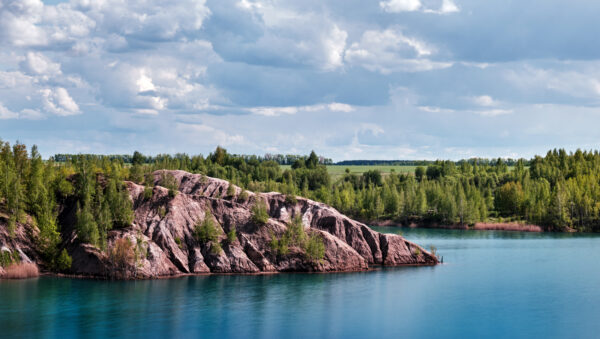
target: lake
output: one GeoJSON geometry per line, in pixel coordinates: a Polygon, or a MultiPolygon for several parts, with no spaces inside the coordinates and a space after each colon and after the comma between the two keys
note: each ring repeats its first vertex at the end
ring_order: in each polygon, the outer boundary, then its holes
{"type": "Polygon", "coordinates": [[[435,267],[407,267],[378,269],[370,272],[335,274],[280,274],[256,276],[205,276],[158,280],[121,282],[47,277],[23,281],[0,281],[0,338],[50,337],[71,338],[84,336],[92,338],[121,337],[160,338],[168,337],[229,338],[466,338],[565,338],[598,338],[600,332],[600,236],[585,234],[561,234],[390,228],[374,228],[383,232],[402,232],[406,238],[426,247],[435,245],[446,263],[435,267]]]}

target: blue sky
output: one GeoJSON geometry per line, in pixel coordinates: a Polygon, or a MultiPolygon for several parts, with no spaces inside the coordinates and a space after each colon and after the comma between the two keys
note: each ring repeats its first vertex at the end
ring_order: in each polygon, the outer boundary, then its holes
{"type": "Polygon", "coordinates": [[[38,145],[45,157],[57,153],[131,153],[136,149],[148,154],[184,152],[206,154],[220,144],[232,152],[249,154],[317,152],[334,159],[456,159],[472,157],[527,157],[560,147],[572,150],[598,148],[600,117],[600,46],[597,42],[599,2],[583,1],[378,0],[310,1],[248,0],[165,1],[79,0],[64,1],[0,0],[0,139],[38,145]]]}

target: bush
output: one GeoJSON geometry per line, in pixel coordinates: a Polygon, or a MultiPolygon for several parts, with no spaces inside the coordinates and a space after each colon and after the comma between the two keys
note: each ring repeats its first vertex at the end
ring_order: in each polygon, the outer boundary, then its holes
{"type": "Polygon", "coordinates": [[[221,253],[222,252],[222,248],[219,242],[211,242],[211,246],[210,250],[211,254],[217,255],[221,253]]]}
{"type": "Polygon", "coordinates": [[[238,197],[238,200],[242,202],[243,203],[247,201],[249,197],[247,192],[244,190],[242,190],[238,197]]]}
{"type": "Polygon", "coordinates": [[[267,212],[267,208],[266,203],[262,200],[258,200],[254,205],[251,210],[252,214],[252,222],[258,225],[262,225],[266,224],[269,218],[269,216],[267,212]]]}
{"type": "Polygon", "coordinates": [[[213,254],[217,254],[221,253],[222,249],[218,241],[221,233],[220,229],[216,226],[213,220],[211,212],[208,209],[205,214],[205,217],[202,222],[198,221],[195,228],[194,234],[196,239],[200,242],[204,244],[210,244],[210,252],[213,254]]]}
{"type": "Polygon", "coordinates": [[[288,225],[287,229],[284,235],[289,240],[289,244],[293,246],[297,246],[303,248],[304,248],[307,239],[307,235],[305,231],[301,216],[297,214],[297,216],[293,218],[292,222],[288,225]]]}
{"type": "Polygon", "coordinates": [[[16,264],[20,263],[20,257],[19,253],[15,250],[16,251],[1,251],[0,254],[0,267],[7,267],[11,265],[12,264],[16,264]]]}
{"type": "Polygon", "coordinates": [[[152,198],[153,194],[153,188],[149,186],[146,186],[144,189],[144,199],[148,200],[152,198]]]}
{"type": "Polygon", "coordinates": [[[234,197],[236,192],[234,185],[230,183],[228,186],[226,193],[226,196],[229,197],[234,197]]]}
{"type": "Polygon", "coordinates": [[[309,236],[306,247],[306,255],[309,260],[314,262],[323,259],[325,252],[325,247],[322,236],[318,233],[314,233],[309,236]]]}
{"type": "Polygon", "coordinates": [[[71,268],[72,263],[72,259],[64,248],[61,253],[57,259],[56,258],[56,262],[55,266],[57,270],[62,272],[69,271],[71,268]]]}
{"type": "Polygon", "coordinates": [[[235,228],[233,226],[232,228],[227,234],[227,239],[230,244],[231,244],[237,240],[237,233],[235,228]]]}
{"type": "Polygon", "coordinates": [[[289,241],[285,235],[280,239],[272,232],[269,234],[271,235],[271,239],[269,243],[271,249],[275,254],[276,255],[286,255],[289,251],[289,246],[288,248],[289,241]]]}
{"type": "Polygon", "coordinates": [[[174,197],[178,194],[179,184],[177,180],[171,173],[165,172],[163,171],[161,174],[160,186],[162,186],[168,189],[169,190],[168,195],[169,193],[169,197],[174,197]]]}
{"type": "Polygon", "coordinates": [[[135,257],[133,246],[132,242],[127,238],[121,238],[116,240],[110,252],[110,259],[114,267],[120,270],[125,270],[133,261],[135,257]]]}

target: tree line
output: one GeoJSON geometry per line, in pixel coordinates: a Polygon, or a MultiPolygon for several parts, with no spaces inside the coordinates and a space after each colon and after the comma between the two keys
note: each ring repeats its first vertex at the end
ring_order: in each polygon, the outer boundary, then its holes
{"type": "Polygon", "coordinates": [[[402,224],[426,223],[471,225],[483,221],[520,221],[536,224],[552,230],[600,231],[600,155],[598,151],[580,151],[569,153],[562,149],[549,151],[545,156],[508,162],[503,159],[471,159],[463,161],[434,161],[416,168],[414,173],[382,173],[375,169],[359,174],[347,173],[336,181],[332,180],[323,161],[315,152],[295,158],[290,167],[281,167],[278,161],[261,157],[233,155],[220,146],[207,156],[179,154],[148,157],[136,151],[128,163],[121,157],[94,155],[67,155],[59,162],[55,156],[43,161],[35,145],[29,150],[21,143],[11,144],[0,141],[0,217],[5,219],[10,232],[14,232],[17,222],[32,222],[39,230],[36,239],[48,265],[59,269],[71,264],[62,243],[58,218],[62,205],[75,206],[75,231],[80,240],[105,249],[109,230],[132,224],[133,212],[125,184],[127,180],[146,185],[148,192],[153,184],[152,172],[161,169],[178,169],[224,179],[247,190],[259,192],[279,191],[286,195],[287,201],[294,202],[300,196],[330,204],[341,212],[363,221],[392,220],[402,224]]]}

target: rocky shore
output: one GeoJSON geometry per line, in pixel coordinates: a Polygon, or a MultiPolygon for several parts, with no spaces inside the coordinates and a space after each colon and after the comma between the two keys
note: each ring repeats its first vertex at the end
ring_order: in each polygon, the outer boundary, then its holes
{"type": "MultiPolygon", "coordinates": [[[[65,247],[72,257],[71,274],[97,278],[140,279],[166,277],[187,274],[233,273],[248,274],[286,272],[330,272],[367,270],[372,265],[398,266],[403,265],[434,265],[438,263],[437,258],[422,248],[398,235],[377,233],[366,225],[346,217],[330,206],[303,198],[287,199],[285,195],[276,192],[255,194],[236,187],[230,188],[227,181],[181,171],[158,171],[154,173],[155,186],[149,188],[127,181],[134,208],[134,222],[128,227],[109,231],[107,250],[103,251],[92,245],[80,243],[74,230],[75,204],[63,206],[59,219],[65,247]],[[317,260],[308,256],[305,249],[299,246],[291,246],[286,253],[280,253],[273,248],[272,239],[282,237],[295,216],[300,216],[305,232],[319,236],[324,246],[323,256],[317,260]],[[211,218],[219,237],[213,242],[199,242],[194,229],[206,218],[211,218]],[[266,204],[268,219],[264,224],[253,221],[251,208],[258,203],[266,204]],[[167,188],[160,186],[161,180],[166,174],[172,175],[178,183],[178,191],[169,193],[167,188]],[[114,248],[123,243],[128,244],[124,256],[116,258],[114,248]],[[227,234],[235,234],[234,240],[227,234]]],[[[6,230],[6,219],[0,218],[0,249],[18,253],[21,264],[33,264],[45,271],[35,244],[36,227],[32,223],[18,224],[16,234],[11,237],[6,230]]],[[[7,269],[2,269],[0,275],[6,275],[7,269]]]]}

